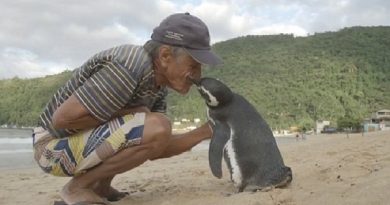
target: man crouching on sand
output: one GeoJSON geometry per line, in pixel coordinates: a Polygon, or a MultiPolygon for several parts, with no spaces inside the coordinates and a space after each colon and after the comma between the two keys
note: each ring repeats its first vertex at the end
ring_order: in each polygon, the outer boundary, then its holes
{"type": "Polygon", "coordinates": [[[199,79],[201,75],[201,64],[216,65],[221,63],[220,59],[210,51],[210,43],[208,28],[200,19],[187,13],[169,15],[159,26],[154,29],[150,41],[146,42],[144,46],[124,45],[103,51],[95,55],[80,67],[75,70],[70,80],[61,88],[57,92],[47,105],[40,117],[39,127],[34,130],[34,157],[40,167],[47,173],[57,176],[71,176],[72,178],[63,188],[60,193],[61,197],[67,204],[94,203],[103,204],[107,201],[117,201],[124,197],[127,193],[119,192],[110,185],[115,175],[133,169],[146,161],[173,156],[189,150],[203,140],[211,137],[212,131],[207,123],[192,131],[181,135],[172,135],[170,122],[163,113],[167,112],[165,99],[168,87],[182,94],[187,94],[192,84],[188,77],[199,79]]]}

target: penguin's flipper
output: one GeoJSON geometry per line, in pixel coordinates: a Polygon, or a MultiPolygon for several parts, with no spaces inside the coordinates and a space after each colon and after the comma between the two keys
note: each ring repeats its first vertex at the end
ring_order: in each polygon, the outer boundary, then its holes
{"type": "Polygon", "coordinates": [[[218,178],[222,178],[222,162],[223,152],[225,145],[229,139],[230,135],[230,130],[229,126],[225,123],[219,122],[220,121],[215,121],[215,123],[212,127],[213,131],[213,135],[210,142],[209,151],[209,165],[213,175],[218,178]]]}

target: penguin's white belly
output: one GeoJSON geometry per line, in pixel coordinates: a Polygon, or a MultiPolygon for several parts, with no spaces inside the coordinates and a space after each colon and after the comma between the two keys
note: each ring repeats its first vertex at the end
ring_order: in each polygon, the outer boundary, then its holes
{"type": "Polygon", "coordinates": [[[236,187],[240,187],[242,183],[242,177],[241,170],[238,164],[236,156],[236,153],[232,142],[233,130],[231,130],[231,134],[230,138],[226,144],[225,147],[226,153],[227,151],[228,159],[230,160],[231,170],[231,177],[233,182],[236,187]]]}

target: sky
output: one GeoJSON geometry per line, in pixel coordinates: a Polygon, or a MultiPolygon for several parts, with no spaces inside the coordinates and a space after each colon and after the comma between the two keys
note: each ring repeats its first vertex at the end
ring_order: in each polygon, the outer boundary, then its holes
{"type": "Polygon", "coordinates": [[[123,44],[136,44],[141,45],[150,38],[152,30],[166,17],[171,14],[181,12],[188,12],[202,19],[209,27],[212,43],[218,42],[245,35],[262,35],[286,33],[302,36],[322,32],[339,30],[345,27],[390,25],[390,0],[237,0],[101,0],[0,0],[0,79],[6,79],[15,77],[24,78],[40,77],[59,73],[65,70],[72,70],[79,66],[95,53],[108,48],[123,44]]]}

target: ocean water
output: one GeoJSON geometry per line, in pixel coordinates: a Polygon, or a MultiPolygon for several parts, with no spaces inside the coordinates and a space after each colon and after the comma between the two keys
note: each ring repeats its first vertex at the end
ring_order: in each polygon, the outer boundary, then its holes
{"type": "Polygon", "coordinates": [[[32,136],[32,129],[8,129],[0,128],[0,169],[14,168],[18,168],[31,167],[35,165],[35,161],[33,160],[32,139],[31,134],[32,136]]]}
{"type": "MultiPolygon", "coordinates": [[[[32,139],[32,129],[0,129],[0,169],[26,168],[37,166],[33,158],[32,139]]],[[[276,137],[277,145],[297,142],[296,141],[295,137],[276,137]]],[[[193,147],[192,151],[199,151],[208,150],[209,146],[209,140],[206,140],[197,145],[193,147]]]]}

